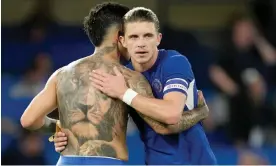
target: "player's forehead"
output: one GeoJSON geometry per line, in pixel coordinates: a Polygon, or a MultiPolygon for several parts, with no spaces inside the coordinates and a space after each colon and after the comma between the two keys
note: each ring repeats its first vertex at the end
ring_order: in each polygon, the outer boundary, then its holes
{"type": "Polygon", "coordinates": [[[156,29],[154,24],[153,22],[143,21],[139,21],[135,22],[130,22],[125,24],[125,33],[128,35],[141,35],[149,33],[156,33],[156,29]]]}

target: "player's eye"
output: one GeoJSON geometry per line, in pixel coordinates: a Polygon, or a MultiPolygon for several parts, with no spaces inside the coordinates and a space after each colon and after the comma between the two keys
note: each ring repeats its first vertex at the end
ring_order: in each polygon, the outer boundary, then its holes
{"type": "Polygon", "coordinates": [[[139,37],[136,35],[130,35],[129,38],[131,39],[135,39],[139,37]]]}
{"type": "Polygon", "coordinates": [[[150,38],[154,36],[152,35],[154,34],[149,33],[145,34],[146,39],[147,38],[150,38]]]}

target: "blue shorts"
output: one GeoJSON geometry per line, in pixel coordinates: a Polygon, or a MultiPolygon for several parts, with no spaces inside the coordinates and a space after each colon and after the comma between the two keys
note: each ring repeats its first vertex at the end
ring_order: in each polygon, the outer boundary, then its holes
{"type": "Polygon", "coordinates": [[[59,160],[58,161],[57,165],[126,165],[126,162],[122,160],[114,158],[109,157],[93,156],[60,156],[59,160]]]}

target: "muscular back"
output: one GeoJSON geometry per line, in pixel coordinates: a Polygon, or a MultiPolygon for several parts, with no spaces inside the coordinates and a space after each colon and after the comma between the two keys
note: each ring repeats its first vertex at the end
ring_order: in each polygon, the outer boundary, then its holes
{"type": "Polygon", "coordinates": [[[102,59],[101,56],[90,56],[76,61],[61,69],[57,77],[57,95],[61,126],[68,137],[68,145],[62,154],[67,155],[94,156],[107,156],[127,160],[126,136],[127,118],[128,114],[126,105],[122,101],[108,97],[93,87],[89,78],[89,73],[96,69],[101,69],[113,74],[112,70],[115,65],[121,68],[120,64],[107,62],[102,59]]]}

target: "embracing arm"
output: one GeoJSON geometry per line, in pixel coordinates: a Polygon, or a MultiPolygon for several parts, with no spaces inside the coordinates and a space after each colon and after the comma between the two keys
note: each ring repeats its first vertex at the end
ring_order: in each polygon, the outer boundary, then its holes
{"type": "Polygon", "coordinates": [[[180,116],[180,121],[173,125],[169,125],[159,122],[148,117],[140,113],[138,113],[141,118],[143,118],[146,123],[151,126],[154,131],[160,134],[166,135],[169,134],[179,133],[188,129],[195,125],[200,121],[204,119],[208,116],[208,109],[205,105],[204,107],[198,108],[196,108],[192,110],[183,112],[181,118],[180,116]]]}
{"type": "MultiPolygon", "coordinates": [[[[126,84],[125,77],[129,86],[129,87],[138,92],[138,93],[131,102],[131,106],[137,111],[151,118],[166,124],[176,124],[180,119],[186,100],[186,95],[183,93],[175,91],[175,92],[166,93],[163,100],[159,99],[155,99],[155,98],[144,95],[149,93],[148,92],[152,93],[147,81],[140,73],[128,70],[129,69],[123,69],[123,74],[119,72],[115,66],[114,71],[116,76],[104,72],[100,70],[94,70],[91,74],[91,79],[93,86],[109,96],[118,98],[124,101],[123,97],[128,88],[126,84]],[[145,89],[144,85],[145,81],[149,88],[145,89]]],[[[135,92],[128,91],[132,94],[129,95],[133,95],[135,92]]]]}
{"type": "MultiPolygon", "coordinates": [[[[198,122],[203,119],[201,113],[194,111],[198,111],[198,109],[194,109],[188,113],[183,113],[184,107],[186,103],[187,89],[189,87],[189,83],[192,79],[191,89],[193,89],[194,83],[193,75],[190,67],[184,58],[184,65],[183,64],[183,59],[181,60],[176,59],[175,62],[182,62],[174,67],[166,66],[165,70],[173,70],[165,73],[166,82],[163,92],[164,95],[163,100],[153,98],[152,92],[149,84],[147,80],[140,73],[127,69],[121,69],[122,73],[119,72],[117,68],[114,68],[115,76],[104,72],[99,70],[94,70],[90,75],[90,79],[92,82],[94,87],[98,89],[109,96],[119,98],[124,101],[123,99],[124,94],[129,87],[138,93],[134,98],[130,97],[132,101],[125,101],[132,106],[155,131],[159,133],[172,133],[169,127],[172,127],[174,132],[181,131],[186,129],[194,125],[198,122]],[[157,128],[163,130],[161,131],[157,131],[157,128]],[[186,81],[181,77],[185,77],[187,81],[186,81]],[[180,68],[178,66],[185,66],[180,68]],[[185,72],[184,75],[180,73],[185,72]],[[166,129],[168,131],[163,131],[166,129]],[[126,84],[127,81],[128,87],[126,84]]],[[[207,107],[203,107],[199,109],[199,111],[206,110],[207,107]]],[[[135,92],[129,93],[132,97],[135,92]]],[[[170,64],[176,64],[174,61],[170,64]]],[[[194,97],[191,95],[192,101],[194,97]]],[[[188,103],[191,103],[190,98],[188,103]]],[[[204,117],[207,115],[204,113],[204,117]]]]}
{"type": "MultiPolygon", "coordinates": [[[[131,105],[137,112],[142,114],[152,119],[154,119],[165,124],[175,124],[179,121],[185,105],[186,97],[184,94],[177,92],[173,92],[169,93],[164,96],[164,99],[157,99],[153,97],[152,91],[150,86],[148,82],[144,76],[141,73],[127,69],[123,69],[123,74],[126,79],[128,86],[129,87],[138,93],[138,95],[134,97],[134,98],[131,103],[131,105]]],[[[121,96],[120,99],[123,100],[123,96],[121,96]]]]}
{"type": "Polygon", "coordinates": [[[137,93],[139,93],[136,97],[132,100],[131,105],[135,110],[149,117],[157,120],[166,124],[175,124],[179,121],[184,108],[184,105],[186,100],[186,96],[177,92],[172,92],[162,99],[164,100],[160,99],[150,98],[146,96],[144,96],[140,93],[136,90],[137,93]]]}
{"type": "Polygon", "coordinates": [[[25,128],[31,130],[36,130],[40,129],[42,131],[46,131],[55,132],[55,127],[56,121],[53,119],[46,117],[46,115],[53,111],[57,106],[56,85],[56,78],[57,70],[49,79],[46,84],[43,90],[37,95],[34,98],[24,112],[20,120],[21,120],[21,125],[25,128]]]}
{"type": "MultiPolygon", "coordinates": [[[[167,134],[178,133],[186,130],[193,126],[200,121],[207,117],[209,111],[207,106],[204,101],[204,98],[201,91],[199,91],[198,106],[199,107],[192,110],[183,112],[183,107],[181,111],[182,114],[178,115],[179,120],[175,123],[170,125],[170,124],[163,123],[147,116],[140,111],[136,111],[142,119],[154,129],[156,133],[163,134],[167,134]]],[[[131,75],[133,79],[127,79],[128,84],[130,88],[131,88],[135,91],[140,94],[139,96],[146,98],[145,102],[152,101],[147,99],[154,99],[153,96],[151,88],[148,82],[140,73],[135,75],[138,77],[133,77],[135,74],[134,71],[131,75]]],[[[173,112],[172,111],[172,107],[168,112],[169,113],[173,112]]],[[[132,102],[132,107],[136,109],[133,105],[134,98],[132,102]]],[[[159,113],[157,109],[157,114],[161,113],[160,112],[159,113]]],[[[145,108],[148,109],[150,108],[145,108]]]]}
{"type": "Polygon", "coordinates": [[[164,134],[164,135],[168,134],[179,133],[188,129],[195,125],[200,121],[204,119],[208,116],[208,112],[209,112],[207,105],[201,105],[203,106],[199,106],[199,107],[189,111],[184,111],[180,117],[180,120],[175,124],[171,125],[163,123],[162,123],[144,115],[143,114],[138,112],[139,116],[148,124],[152,127],[154,131],[160,134],[164,134]]]}
{"type": "Polygon", "coordinates": [[[188,111],[184,111],[181,116],[179,121],[176,124],[172,125],[168,125],[168,131],[165,130],[163,134],[165,134],[178,133],[186,130],[197,124],[200,121],[208,117],[209,110],[208,107],[205,102],[202,92],[198,92],[199,99],[198,103],[198,107],[193,109],[193,110],[188,111]]]}
{"type": "MultiPolygon", "coordinates": [[[[131,106],[141,113],[151,118],[170,125],[177,124],[180,120],[186,103],[188,91],[194,90],[195,82],[194,76],[190,65],[188,61],[184,56],[180,55],[176,55],[171,57],[170,57],[164,61],[161,67],[163,68],[162,78],[164,86],[162,93],[164,98],[160,99],[150,98],[146,96],[139,92],[131,101],[131,106]]],[[[189,102],[191,106],[190,108],[194,108],[192,103],[191,98],[193,101],[193,94],[189,94],[189,102]]],[[[120,93],[122,94],[118,97],[123,100],[124,93],[120,93]]]]}

